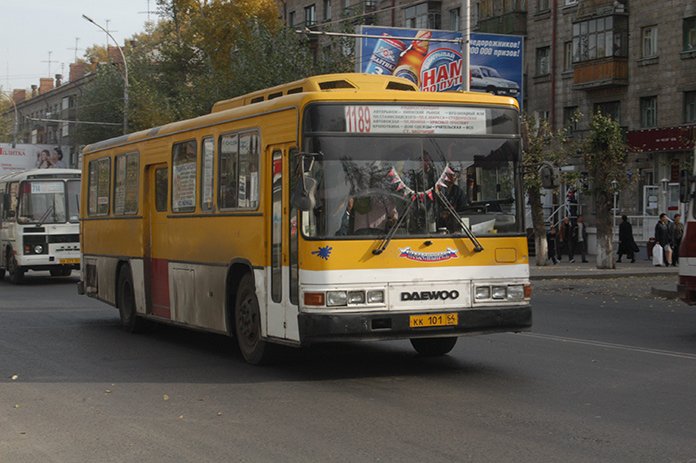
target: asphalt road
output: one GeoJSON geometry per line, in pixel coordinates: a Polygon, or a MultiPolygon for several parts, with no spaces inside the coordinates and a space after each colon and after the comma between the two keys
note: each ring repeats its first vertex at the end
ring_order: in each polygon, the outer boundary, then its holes
{"type": "Polygon", "coordinates": [[[163,326],[145,335],[131,335],[118,330],[116,309],[75,293],[75,279],[52,279],[31,273],[22,287],[0,281],[0,462],[344,462],[696,462],[696,310],[676,302],[650,296],[650,286],[661,279],[569,280],[538,282],[534,293],[535,321],[533,332],[461,338],[450,356],[436,359],[419,358],[406,341],[329,345],[310,349],[286,351],[280,364],[270,367],[246,366],[231,339],[163,326]]]}

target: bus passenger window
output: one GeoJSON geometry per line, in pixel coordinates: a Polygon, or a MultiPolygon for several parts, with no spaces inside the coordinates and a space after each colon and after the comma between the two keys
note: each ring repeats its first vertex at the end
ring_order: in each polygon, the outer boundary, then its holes
{"type": "Polygon", "coordinates": [[[259,187],[258,169],[259,161],[259,137],[257,133],[252,133],[233,134],[222,136],[219,143],[219,179],[218,204],[220,209],[242,208],[247,209],[257,209],[259,197],[258,191],[259,187]]]}
{"type": "Polygon", "coordinates": [[[157,212],[163,212],[167,211],[168,182],[168,168],[158,168],[155,172],[155,204],[157,212]]]}
{"type": "Polygon", "coordinates": [[[111,158],[103,158],[89,162],[88,195],[88,215],[106,215],[109,213],[110,191],[111,165],[111,158]]]}
{"type": "Polygon", "coordinates": [[[196,196],[196,170],[197,166],[196,155],[196,141],[194,140],[176,144],[173,147],[173,159],[172,164],[173,172],[172,195],[172,212],[191,212],[195,210],[196,196]]]}
{"type": "Polygon", "coordinates": [[[206,211],[211,211],[213,207],[213,179],[214,151],[214,146],[213,137],[203,139],[202,147],[201,166],[201,210],[206,211]]]}

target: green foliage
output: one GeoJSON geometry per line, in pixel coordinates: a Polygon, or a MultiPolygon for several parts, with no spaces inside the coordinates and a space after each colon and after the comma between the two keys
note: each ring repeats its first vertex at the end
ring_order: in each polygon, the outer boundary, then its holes
{"type": "Polygon", "coordinates": [[[590,130],[583,147],[584,162],[592,181],[592,194],[613,194],[614,190],[611,182],[615,182],[616,188],[620,189],[624,187],[627,181],[626,172],[627,148],[622,130],[618,123],[611,117],[598,112],[593,117],[590,123],[590,130]]]}
{"type": "MultiPolygon", "coordinates": [[[[100,64],[96,70],[96,77],[86,85],[78,104],[77,111],[77,121],[117,123],[122,123],[123,117],[123,79],[116,67],[109,64],[100,64]]],[[[122,126],[116,126],[77,124],[76,129],[76,137],[80,144],[87,144],[113,137],[122,134],[122,126]]]]}
{"type": "MultiPolygon", "coordinates": [[[[8,99],[10,97],[3,93],[0,97],[0,115],[5,116],[0,118],[0,142],[9,143],[13,142],[14,118],[14,114],[12,105],[8,99]]],[[[0,93],[4,92],[0,86],[0,93]]]]}

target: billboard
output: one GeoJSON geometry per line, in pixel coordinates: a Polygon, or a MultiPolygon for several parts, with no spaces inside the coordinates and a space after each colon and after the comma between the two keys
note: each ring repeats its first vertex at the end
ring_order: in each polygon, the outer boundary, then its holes
{"type": "MultiPolygon", "coordinates": [[[[361,26],[359,34],[369,36],[357,39],[356,72],[393,75],[405,78],[415,83],[424,91],[449,91],[462,89],[461,32],[435,30],[425,30],[371,26],[361,26]]],[[[523,65],[523,41],[521,36],[478,33],[471,33],[470,38],[470,88],[474,91],[487,92],[515,97],[521,105],[522,101],[523,65]]]]}
{"type": "Polygon", "coordinates": [[[69,147],[62,147],[54,145],[18,144],[13,148],[11,144],[4,144],[0,143],[0,176],[13,173],[20,172],[36,168],[63,168],[67,167],[67,158],[64,159],[63,153],[69,153],[69,147]]]}

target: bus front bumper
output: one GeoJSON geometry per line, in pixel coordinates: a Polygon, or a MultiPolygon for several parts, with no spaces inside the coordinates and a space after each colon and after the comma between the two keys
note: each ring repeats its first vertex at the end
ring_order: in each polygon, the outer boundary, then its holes
{"type": "Polygon", "coordinates": [[[301,343],[308,344],[324,342],[367,340],[382,340],[427,337],[446,337],[501,332],[516,332],[528,330],[532,324],[532,311],[530,305],[523,306],[448,310],[429,312],[400,312],[354,313],[299,313],[298,318],[301,343]],[[411,328],[411,316],[431,314],[449,314],[456,313],[458,320],[456,325],[446,326],[411,328]]]}

